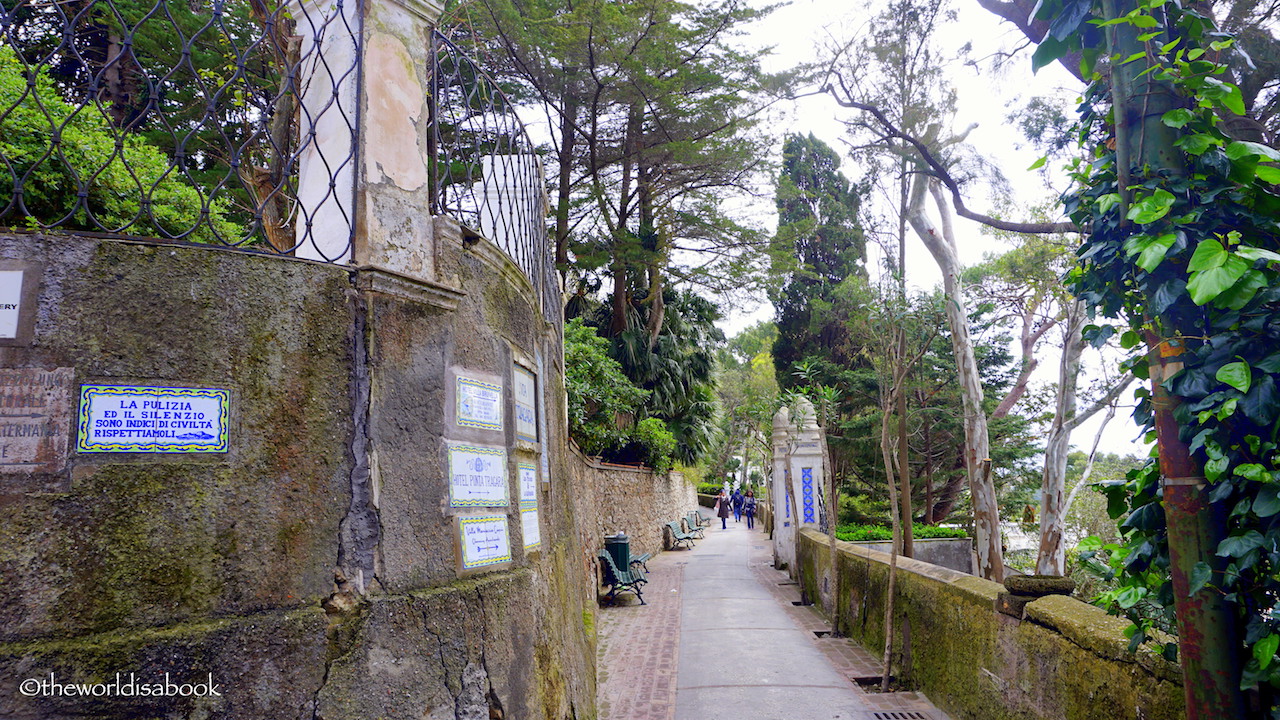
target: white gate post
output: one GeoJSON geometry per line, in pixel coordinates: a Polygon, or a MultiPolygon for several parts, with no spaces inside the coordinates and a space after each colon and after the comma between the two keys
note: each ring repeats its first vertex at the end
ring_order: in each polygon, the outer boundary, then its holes
{"type": "Polygon", "coordinates": [[[785,567],[789,570],[795,566],[795,520],[790,499],[790,478],[787,465],[790,451],[790,411],[784,406],[777,411],[773,418],[773,431],[772,438],[773,450],[771,500],[773,507],[774,566],[780,568],[785,567]]]}

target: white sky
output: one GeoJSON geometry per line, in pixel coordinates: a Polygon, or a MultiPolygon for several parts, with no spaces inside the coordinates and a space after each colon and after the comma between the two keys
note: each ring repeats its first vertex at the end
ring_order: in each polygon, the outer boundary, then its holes
{"type": "MultiPolygon", "coordinates": [[[[1029,51],[1022,52],[999,77],[967,66],[950,69],[950,78],[958,92],[958,110],[954,130],[977,123],[967,142],[994,160],[1012,184],[1016,202],[1023,205],[1041,202],[1059,193],[1042,174],[1025,170],[1040,156],[1034,148],[1016,146],[1025,143],[1018,129],[1005,123],[1012,106],[1036,95],[1058,94],[1070,101],[1082,89],[1076,80],[1055,64],[1032,75],[1029,51]]],[[[753,46],[774,46],[774,52],[765,69],[778,70],[814,60],[819,42],[831,35],[842,39],[884,4],[852,8],[850,3],[831,0],[794,0],[754,28],[746,41],[753,46]]],[[[1022,40],[1019,32],[970,0],[951,0],[959,17],[940,34],[940,42],[955,47],[972,42],[971,58],[980,60],[995,51],[1012,49],[1022,40]]],[[[796,101],[775,124],[789,132],[812,133],[842,154],[842,169],[849,178],[859,180],[863,171],[844,152],[842,118],[850,117],[853,111],[841,108],[828,97],[816,96],[796,101]]],[[[1004,250],[1002,243],[982,234],[976,223],[956,217],[955,226],[962,262],[979,262],[984,253],[1004,250]]],[[[1146,448],[1133,442],[1139,432],[1123,406],[1101,440],[1100,449],[1107,452],[1145,454],[1146,448]]],[[[941,282],[937,266],[919,240],[909,236],[907,248],[908,282],[918,288],[930,288],[941,282]]],[[[773,308],[766,304],[733,309],[721,326],[728,336],[755,322],[773,318],[773,308]]],[[[1086,450],[1097,431],[1100,414],[1074,432],[1074,445],[1086,450]]],[[[987,189],[974,188],[965,198],[970,209],[985,211],[994,205],[987,189]]],[[[771,197],[747,211],[772,228],[777,224],[771,197]]],[[[1059,362],[1056,355],[1042,357],[1037,382],[1053,382],[1059,362]]],[[[879,257],[870,256],[868,268],[878,266],[879,257]]],[[[1082,389],[1089,381],[1082,377],[1082,389]]]]}

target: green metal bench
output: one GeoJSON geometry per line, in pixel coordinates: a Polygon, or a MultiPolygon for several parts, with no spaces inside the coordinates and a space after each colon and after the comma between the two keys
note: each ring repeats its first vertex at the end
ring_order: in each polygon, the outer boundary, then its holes
{"type": "Polygon", "coordinates": [[[686,532],[682,528],[681,522],[677,520],[664,523],[671,533],[673,549],[678,548],[683,544],[692,549],[694,546],[695,534],[686,532]]]}
{"type": "Polygon", "coordinates": [[[653,555],[650,553],[645,553],[631,558],[630,563],[633,569],[635,565],[639,565],[642,567],[645,573],[649,572],[647,565],[647,560],[652,559],[653,555]]]}
{"type": "Polygon", "coordinates": [[[687,528],[687,532],[694,535],[698,539],[705,539],[704,528],[698,520],[698,513],[692,512],[687,515],[684,519],[684,524],[687,528]]]}
{"type": "MultiPolygon", "coordinates": [[[[607,551],[601,550],[598,554],[602,576],[602,585],[609,587],[608,598],[611,603],[616,603],[616,593],[628,591],[634,593],[642,605],[646,604],[642,597],[641,586],[647,581],[642,571],[638,569],[619,570],[612,557],[607,551]]],[[[632,563],[634,569],[635,562],[632,563]]]]}

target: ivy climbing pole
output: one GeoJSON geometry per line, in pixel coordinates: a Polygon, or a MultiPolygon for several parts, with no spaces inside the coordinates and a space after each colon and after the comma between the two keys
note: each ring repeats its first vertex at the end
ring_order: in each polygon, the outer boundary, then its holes
{"type": "MultiPolygon", "coordinates": [[[[1131,649],[1156,640],[1165,656],[1182,662],[1189,718],[1279,717],[1280,638],[1280,423],[1280,153],[1257,137],[1225,130],[1248,111],[1225,60],[1239,51],[1231,37],[1218,31],[1202,5],[1174,0],[1042,0],[1036,16],[1050,24],[1033,60],[1038,66],[1077,56],[1089,85],[1081,108],[1080,141],[1091,154],[1071,168],[1077,188],[1064,199],[1067,213],[1087,234],[1069,281],[1098,317],[1119,320],[1122,346],[1141,352],[1131,361],[1135,374],[1150,381],[1135,415],[1157,442],[1157,458],[1106,490],[1112,517],[1122,517],[1127,543],[1114,554],[1122,585],[1111,597],[1134,624],[1131,649]]],[[[1116,330],[1100,320],[1085,333],[1099,344],[1116,330]]]]}

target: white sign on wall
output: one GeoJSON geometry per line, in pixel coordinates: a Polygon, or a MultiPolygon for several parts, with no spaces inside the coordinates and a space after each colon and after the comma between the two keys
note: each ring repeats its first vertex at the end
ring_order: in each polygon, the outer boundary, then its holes
{"type": "Polygon", "coordinates": [[[81,385],[77,452],[226,452],[228,448],[228,390],[212,388],[140,387],[103,385],[81,385]]]}
{"type": "Polygon", "coordinates": [[[458,426],[501,431],[503,426],[502,399],[502,386],[472,378],[458,376],[456,388],[456,421],[458,426]]]}
{"type": "Polygon", "coordinates": [[[520,494],[519,500],[522,507],[537,503],[537,469],[534,464],[521,462],[517,465],[520,494]]]}
{"type": "Polygon", "coordinates": [[[449,447],[450,507],[498,507],[508,505],[507,470],[506,451],[502,448],[452,443],[449,447]]]}
{"type": "Polygon", "coordinates": [[[521,509],[521,514],[523,542],[523,546],[525,550],[534,549],[540,545],[540,531],[538,511],[537,506],[521,509]]]}
{"type": "Polygon", "coordinates": [[[511,557],[507,517],[503,515],[462,517],[459,522],[461,541],[463,569],[473,569],[510,561],[511,557]]]}
{"type": "Polygon", "coordinates": [[[538,442],[538,430],[536,408],[537,404],[536,379],[531,372],[519,366],[514,367],[513,380],[515,399],[516,429],[518,438],[531,442],[538,442]]]}
{"type": "Polygon", "coordinates": [[[12,339],[17,337],[21,305],[24,275],[24,270],[5,270],[0,272],[0,338],[12,339]]]}

